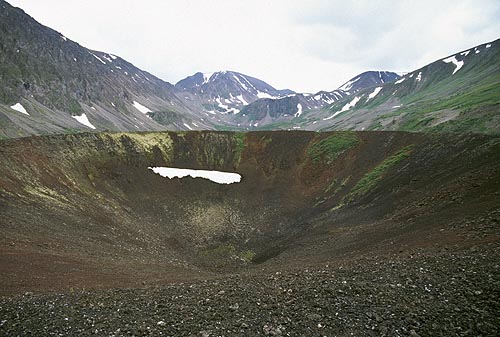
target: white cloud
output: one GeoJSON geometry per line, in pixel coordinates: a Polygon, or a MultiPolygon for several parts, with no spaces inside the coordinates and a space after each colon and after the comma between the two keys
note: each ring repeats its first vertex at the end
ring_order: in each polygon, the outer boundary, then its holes
{"type": "Polygon", "coordinates": [[[500,34],[500,3],[495,0],[473,1],[469,0],[445,1],[338,1],[316,0],[312,1],[284,0],[271,1],[197,0],[146,0],[142,1],[130,0],[87,1],[73,0],[10,0],[11,4],[21,7],[38,20],[87,47],[116,54],[165,80],[173,83],[198,71],[234,70],[260,78],[278,88],[288,87],[298,91],[314,92],[320,90],[332,90],[350,78],[366,70],[385,70],[406,71],[413,70],[439,58],[463,49],[498,38],[500,34]]]}

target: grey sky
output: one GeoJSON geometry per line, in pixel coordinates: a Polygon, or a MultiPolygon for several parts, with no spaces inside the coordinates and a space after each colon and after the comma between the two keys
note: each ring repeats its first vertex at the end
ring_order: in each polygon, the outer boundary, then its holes
{"type": "Polygon", "coordinates": [[[368,70],[410,71],[453,53],[500,37],[500,0],[414,0],[385,1],[285,0],[140,0],[6,0],[11,4],[23,9],[41,23],[59,31],[66,36],[88,48],[113,53],[167,81],[173,83],[198,71],[233,70],[259,78],[278,88],[287,88],[304,92],[334,89],[358,73],[368,70]]]}

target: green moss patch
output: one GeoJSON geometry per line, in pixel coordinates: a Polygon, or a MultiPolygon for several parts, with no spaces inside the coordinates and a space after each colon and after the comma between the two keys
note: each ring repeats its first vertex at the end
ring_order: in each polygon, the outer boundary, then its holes
{"type": "Polygon", "coordinates": [[[400,162],[405,159],[409,157],[412,151],[413,147],[412,146],[408,146],[403,148],[393,155],[386,159],[363,177],[354,187],[351,191],[350,198],[366,194],[370,190],[381,180],[386,172],[400,162]]]}
{"type": "Polygon", "coordinates": [[[234,134],[235,146],[235,156],[234,154],[235,162],[238,163],[239,163],[245,146],[245,133],[236,133],[234,134]]]}
{"type": "Polygon", "coordinates": [[[308,154],[313,163],[321,162],[321,161],[325,162],[329,164],[336,160],[342,153],[357,145],[360,141],[356,134],[352,132],[340,132],[334,134],[315,143],[308,149],[308,154]]]}

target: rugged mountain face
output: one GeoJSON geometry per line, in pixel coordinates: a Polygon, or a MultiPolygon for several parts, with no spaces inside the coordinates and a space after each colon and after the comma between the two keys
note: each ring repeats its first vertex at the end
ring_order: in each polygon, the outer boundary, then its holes
{"type": "Polygon", "coordinates": [[[315,129],[327,130],[336,129],[377,130],[437,131],[470,132],[497,132],[500,128],[500,116],[498,112],[500,101],[500,39],[492,42],[483,44],[441,59],[419,69],[406,74],[398,80],[364,90],[358,90],[351,96],[338,101],[322,112],[311,114],[305,123],[309,125],[315,121],[315,129]]]}
{"type": "Polygon", "coordinates": [[[243,100],[239,99],[239,103],[244,104],[247,102],[253,101],[259,98],[268,98],[281,97],[295,92],[287,89],[281,90],[276,89],[263,81],[253,77],[232,71],[220,71],[211,73],[201,73],[199,72],[180,81],[175,85],[176,89],[199,95],[208,99],[213,100],[217,98],[228,99],[241,95],[243,100]]]}
{"type": "MultiPolygon", "coordinates": [[[[266,129],[279,128],[300,129],[302,126],[298,123],[302,120],[299,117],[305,112],[316,111],[333,104],[361,90],[393,81],[399,78],[398,74],[385,71],[368,71],[357,76],[350,80],[334,91],[329,92],[321,91],[315,94],[293,94],[286,97],[273,98],[257,100],[244,108],[236,120],[238,126],[247,126],[251,128],[262,128],[266,129]]],[[[305,128],[313,128],[307,124],[305,128]]]]}
{"type": "Polygon", "coordinates": [[[178,91],[179,96],[190,102],[193,109],[199,109],[208,116],[207,113],[236,114],[246,105],[259,99],[264,98],[279,98],[295,93],[289,89],[282,90],[278,90],[263,81],[247,75],[231,71],[221,71],[212,73],[197,73],[178,82],[175,87],[178,91]]]}
{"type": "Polygon", "coordinates": [[[500,94],[499,41],[484,44],[448,57],[400,77],[395,73],[384,71],[369,71],[356,76],[332,92],[321,91],[315,94],[297,93],[290,90],[279,90],[256,78],[233,71],[223,71],[207,74],[197,73],[180,81],[174,86],[138,68],[117,56],[84,48],[55,31],[40,24],[22,11],[0,0],[0,137],[17,137],[36,134],[113,130],[117,131],[218,129],[223,130],[294,129],[319,130],[379,130],[496,132],[500,127],[500,118],[497,112],[500,94]]]}
{"type": "MultiPolygon", "coordinates": [[[[138,68],[117,56],[87,49],[68,39],[59,33],[38,23],[20,9],[10,6],[6,1],[0,1],[0,110],[1,128],[0,135],[12,137],[41,133],[66,132],[74,130],[153,130],[186,128],[183,124],[191,121],[196,117],[175,94],[173,86],[138,68]],[[9,108],[17,105],[22,107],[22,113],[9,108]]],[[[207,128],[211,127],[197,118],[197,123],[207,128]]]]}
{"type": "Polygon", "coordinates": [[[350,95],[354,94],[359,91],[376,85],[380,85],[386,83],[393,82],[401,77],[396,73],[387,71],[367,71],[353,78],[338,88],[340,90],[344,91],[350,95]]]}

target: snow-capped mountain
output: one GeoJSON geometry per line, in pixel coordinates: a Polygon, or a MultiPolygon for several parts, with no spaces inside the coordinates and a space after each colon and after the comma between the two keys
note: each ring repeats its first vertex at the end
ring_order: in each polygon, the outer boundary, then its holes
{"type": "Polygon", "coordinates": [[[401,77],[397,73],[386,71],[367,71],[353,78],[342,85],[338,89],[351,95],[363,89],[371,87],[376,85],[393,82],[401,77]]]}
{"type": "Polygon", "coordinates": [[[199,72],[180,81],[175,86],[179,97],[192,102],[191,106],[197,106],[206,112],[213,113],[236,114],[245,106],[261,98],[280,98],[295,93],[289,89],[279,90],[259,79],[233,71],[219,71],[211,73],[203,73],[199,72]]]}
{"type": "Polygon", "coordinates": [[[0,85],[0,137],[15,137],[38,134],[100,130],[133,131],[176,129],[185,129],[194,128],[193,121],[201,128],[213,128],[212,122],[200,120],[199,115],[191,110],[176,94],[173,85],[160,79],[113,54],[90,50],[67,38],[58,32],[40,24],[20,9],[0,0],[0,85]]]}
{"type": "Polygon", "coordinates": [[[241,114],[234,119],[238,126],[245,126],[251,128],[255,128],[262,127],[268,124],[274,125],[281,123],[288,127],[299,128],[299,126],[289,124],[293,118],[301,116],[303,112],[318,111],[339,101],[347,98],[359,91],[367,88],[397,80],[400,76],[396,73],[384,71],[369,71],[358,75],[342,85],[337,89],[331,92],[321,91],[315,94],[301,94],[297,93],[288,95],[284,97],[265,98],[257,100],[246,106],[241,110],[241,114]]]}
{"type": "MultiPolygon", "coordinates": [[[[359,130],[452,131],[497,132],[500,128],[500,116],[497,111],[500,101],[500,40],[491,41],[440,59],[421,68],[407,73],[395,81],[357,90],[349,96],[331,105],[326,109],[310,114],[307,122],[310,128],[318,130],[339,130],[350,129],[359,130]]],[[[348,85],[354,86],[356,82],[348,81],[348,85]]]]}
{"type": "Polygon", "coordinates": [[[231,130],[278,129],[335,130],[397,130],[420,131],[426,130],[490,132],[498,132],[500,125],[498,110],[500,93],[500,40],[487,43],[450,55],[401,77],[396,73],[384,71],[368,71],[354,77],[335,90],[312,93],[296,93],[288,89],[280,90],[257,78],[233,71],[194,74],[173,85],[160,79],[113,54],[88,49],[37,22],[23,11],[0,0],[0,110],[0,138],[43,134],[91,131],[204,130],[210,129],[231,130]]]}

